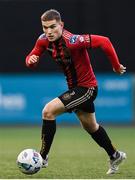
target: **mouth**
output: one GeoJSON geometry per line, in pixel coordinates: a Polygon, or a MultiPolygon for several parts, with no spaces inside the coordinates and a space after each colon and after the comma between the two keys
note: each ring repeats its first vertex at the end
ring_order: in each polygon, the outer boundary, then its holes
{"type": "Polygon", "coordinates": [[[51,41],[55,41],[55,36],[51,36],[53,35],[49,36],[48,35],[48,40],[51,41]]]}
{"type": "Polygon", "coordinates": [[[53,39],[55,37],[53,36],[48,36],[49,39],[53,39]]]}

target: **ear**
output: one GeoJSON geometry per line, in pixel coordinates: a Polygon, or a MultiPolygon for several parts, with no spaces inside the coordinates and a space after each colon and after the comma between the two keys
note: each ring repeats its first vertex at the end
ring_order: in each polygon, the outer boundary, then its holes
{"type": "Polygon", "coordinates": [[[62,20],[61,23],[60,22],[62,29],[64,26],[64,22],[62,20]]]}

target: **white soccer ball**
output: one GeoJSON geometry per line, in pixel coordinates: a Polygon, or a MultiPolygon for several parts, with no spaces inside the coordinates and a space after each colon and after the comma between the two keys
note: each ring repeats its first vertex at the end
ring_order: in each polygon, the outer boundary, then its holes
{"type": "Polygon", "coordinates": [[[18,155],[17,160],[17,165],[20,171],[25,174],[29,174],[29,175],[37,173],[42,167],[42,158],[41,156],[36,150],[32,149],[26,149],[24,150],[18,155]]]}

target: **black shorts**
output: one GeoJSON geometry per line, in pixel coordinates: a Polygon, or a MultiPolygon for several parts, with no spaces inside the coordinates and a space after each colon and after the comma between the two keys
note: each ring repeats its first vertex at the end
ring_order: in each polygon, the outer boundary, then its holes
{"type": "Polygon", "coordinates": [[[58,97],[61,100],[65,107],[67,111],[67,112],[71,112],[73,111],[75,112],[79,110],[83,110],[82,111],[91,113],[95,112],[94,102],[93,102],[95,99],[97,95],[98,88],[96,87],[89,87],[91,88],[83,87],[76,87],[74,88],[73,88],[67,91],[58,97]]]}

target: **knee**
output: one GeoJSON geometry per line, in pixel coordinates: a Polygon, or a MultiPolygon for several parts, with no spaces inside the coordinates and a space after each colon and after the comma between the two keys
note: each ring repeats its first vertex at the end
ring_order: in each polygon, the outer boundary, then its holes
{"type": "Polygon", "coordinates": [[[50,120],[54,120],[55,118],[55,116],[52,110],[52,108],[50,104],[45,104],[47,105],[43,108],[42,113],[42,118],[45,119],[50,120]]]}
{"type": "Polygon", "coordinates": [[[95,122],[96,123],[89,123],[83,124],[83,128],[89,133],[92,133],[97,131],[99,127],[99,124],[95,122]]]}

